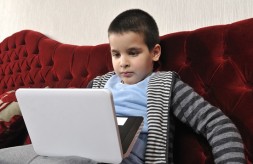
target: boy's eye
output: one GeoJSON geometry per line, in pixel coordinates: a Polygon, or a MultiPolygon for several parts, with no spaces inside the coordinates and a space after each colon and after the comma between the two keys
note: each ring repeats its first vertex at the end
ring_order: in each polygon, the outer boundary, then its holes
{"type": "Polygon", "coordinates": [[[140,53],[136,51],[131,51],[130,50],[129,55],[134,56],[136,56],[140,53]]]}
{"type": "Polygon", "coordinates": [[[112,53],[112,56],[117,58],[121,56],[120,55],[119,53],[112,53]]]}

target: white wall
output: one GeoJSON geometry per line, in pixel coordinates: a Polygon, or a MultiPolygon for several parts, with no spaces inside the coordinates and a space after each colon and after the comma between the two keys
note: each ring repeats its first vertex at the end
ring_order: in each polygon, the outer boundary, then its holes
{"type": "Polygon", "coordinates": [[[94,45],[107,42],[107,28],[112,19],[118,14],[123,11],[130,8],[140,8],[145,10],[151,14],[155,18],[160,29],[160,35],[185,30],[191,30],[202,27],[211,25],[231,23],[240,20],[253,17],[253,0],[0,0],[0,42],[6,37],[18,31],[25,29],[31,29],[41,32],[54,39],[64,43],[83,45],[94,45]]]}

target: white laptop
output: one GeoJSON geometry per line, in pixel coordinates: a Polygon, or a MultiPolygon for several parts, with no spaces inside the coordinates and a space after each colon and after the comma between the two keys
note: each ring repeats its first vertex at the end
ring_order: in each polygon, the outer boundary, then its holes
{"type": "Polygon", "coordinates": [[[35,151],[37,154],[45,156],[79,156],[92,159],[99,162],[110,163],[120,163],[124,157],[128,155],[141,130],[143,123],[143,117],[136,117],[138,121],[133,134],[129,133],[125,133],[126,135],[120,138],[120,131],[125,131],[124,127],[129,128],[130,117],[128,118],[117,118],[115,115],[114,105],[112,95],[110,91],[105,89],[43,89],[21,88],[16,91],[16,96],[29,134],[35,151]],[[125,154],[123,152],[122,144],[124,137],[129,143],[125,145],[130,148],[124,148],[125,154]],[[129,142],[129,137],[134,139],[129,142]]]}

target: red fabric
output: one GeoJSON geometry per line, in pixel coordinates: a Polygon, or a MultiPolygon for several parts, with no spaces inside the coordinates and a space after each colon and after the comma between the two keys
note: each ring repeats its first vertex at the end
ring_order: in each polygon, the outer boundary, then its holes
{"type": "MultiPolygon", "coordinates": [[[[161,45],[163,51],[160,70],[173,70],[179,73],[183,81],[187,82],[190,85],[201,95],[212,104],[222,109],[223,112],[231,118],[238,128],[245,144],[246,152],[249,163],[252,163],[253,159],[253,100],[252,88],[253,86],[253,33],[252,29],[253,25],[253,19],[248,19],[228,25],[222,25],[202,28],[194,31],[176,33],[167,35],[162,37],[161,45]]],[[[177,151],[178,158],[177,159],[179,163],[183,163],[196,156],[200,157],[204,155],[204,150],[196,151],[197,148],[201,146],[205,150],[209,146],[201,142],[197,141],[196,137],[191,137],[195,135],[190,131],[186,131],[184,125],[183,128],[177,128],[178,130],[176,136],[181,139],[177,139],[177,144],[181,144],[182,148],[177,151]],[[185,148],[181,143],[192,143],[187,148],[187,153],[183,153],[185,148]],[[180,135],[182,132],[184,135],[180,135]],[[186,135],[190,137],[184,137],[186,135]]]]}
{"type": "MultiPolygon", "coordinates": [[[[202,28],[192,31],[178,32],[162,36],[161,41],[162,53],[159,70],[165,71],[170,70],[178,72],[182,80],[192,86],[195,90],[212,104],[218,107],[233,120],[242,135],[246,150],[245,153],[249,164],[253,162],[253,95],[252,91],[253,85],[253,19],[248,19],[226,25],[220,25],[202,28]]],[[[4,92],[22,87],[85,87],[92,78],[112,70],[111,58],[108,44],[103,44],[95,46],[80,46],[63,44],[53,40],[36,31],[25,30],[14,34],[0,43],[0,94],[4,92]]],[[[206,140],[201,136],[197,135],[190,129],[183,124],[177,122],[176,126],[175,153],[175,163],[192,163],[209,164],[213,162],[212,154],[206,140]]]]}
{"type": "Polygon", "coordinates": [[[13,117],[12,118],[9,122],[1,121],[0,122],[0,149],[3,148],[19,145],[24,144],[25,139],[27,138],[27,134],[28,134],[23,120],[22,116],[17,115],[13,117]]]}
{"type": "Polygon", "coordinates": [[[6,92],[0,95],[0,99],[4,102],[11,102],[16,101],[17,102],[16,96],[15,95],[15,91],[8,91],[10,92],[6,92]]]}
{"type": "Polygon", "coordinates": [[[3,148],[18,145],[23,144],[23,142],[27,135],[26,127],[25,126],[22,116],[19,114],[15,112],[12,112],[18,110],[18,108],[16,105],[11,107],[9,106],[13,103],[16,103],[17,101],[15,94],[15,91],[8,91],[10,92],[6,92],[0,95],[0,101],[1,99],[0,106],[0,113],[4,111],[9,111],[8,118],[7,116],[3,117],[3,115],[1,115],[0,124],[0,148],[3,148]],[[9,120],[10,121],[3,121],[5,120],[9,120]]]}

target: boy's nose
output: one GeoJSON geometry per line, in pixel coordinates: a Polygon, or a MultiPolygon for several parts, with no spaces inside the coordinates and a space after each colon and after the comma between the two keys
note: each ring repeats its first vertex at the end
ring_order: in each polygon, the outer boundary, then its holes
{"type": "Polygon", "coordinates": [[[120,67],[121,67],[125,68],[129,66],[129,64],[126,58],[125,57],[121,57],[120,63],[120,67]]]}

